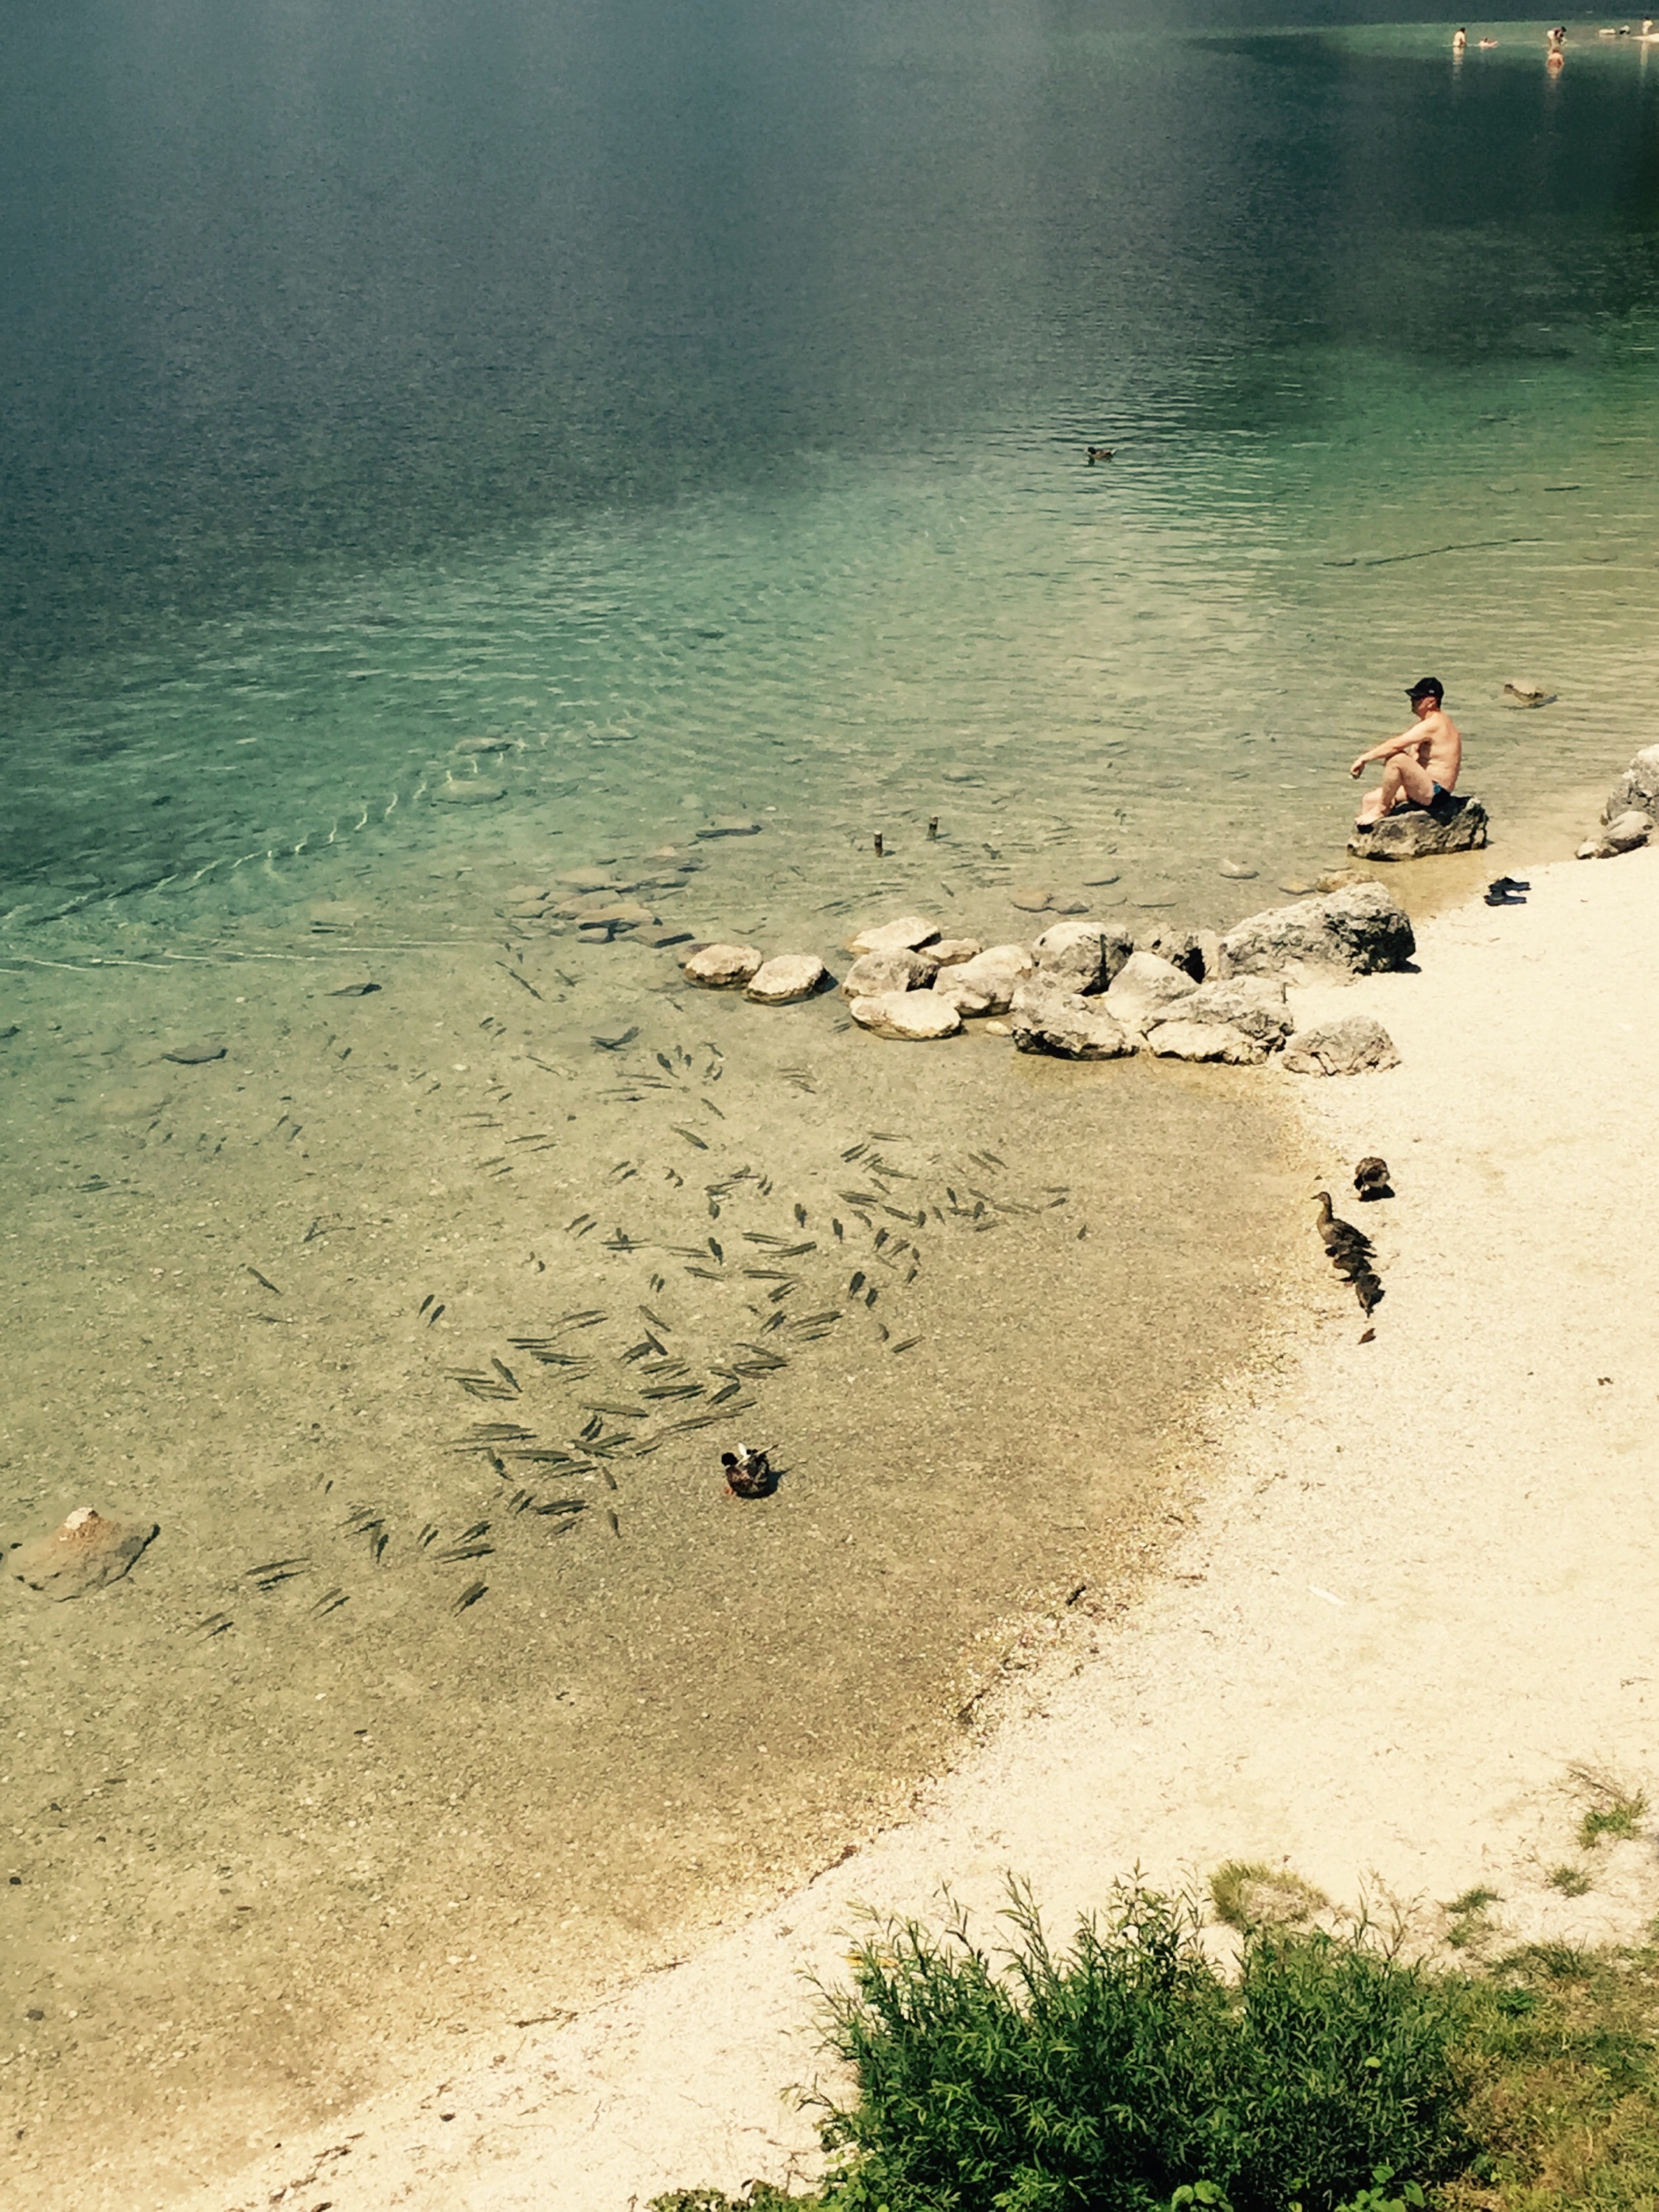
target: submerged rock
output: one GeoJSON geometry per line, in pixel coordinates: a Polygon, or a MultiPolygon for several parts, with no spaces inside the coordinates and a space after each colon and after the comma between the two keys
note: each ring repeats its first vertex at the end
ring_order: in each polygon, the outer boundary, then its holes
{"type": "Polygon", "coordinates": [[[459,740],[453,749],[456,754],[465,756],[482,756],[503,753],[514,750],[518,741],[509,737],[479,737],[459,740]]]}
{"type": "Polygon", "coordinates": [[[766,960],[747,984],[745,996],[758,1004],[783,1005],[805,999],[817,992],[827,980],[823,961],[811,954],[778,955],[766,960]]]}
{"type": "Polygon", "coordinates": [[[7,1572],[30,1588],[60,1601],[87,1595],[125,1577],[159,1531],[159,1524],[103,1515],[90,1507],[80,1507],[48,1535],[14,1545],[5,1556],[7,1572]]]}
{"type": "Polygon", "coordinates": [[[933,990],[901,991],[859,998],[852,1005],[853,1018],[861,1026],[883,1037],[903,1041],[936,1041],[960,1033],[962,1024],[957,1011],[933,990]]]}
{"type": "Polygon", "coordinates": [[[1318,897],[1249,917],[1221,937],[1219,946],[1224,975],[1273,973],[1301,966],[1358,974],[1395,970],[1405,966],[1416,951],[1409,916],[1382,886],[1368,879],[1318,897]]]}
{"type": "Polygon", "coordinates": [[[1284,1066],[1292,1073],[1316,1075],[1357,1074],[1390,1068],[1399,1064],[1399,1056],[1385,1028],[1371,1016],[1356,1016],[1315,1024],[1294,1033],[1285,1048],[1284,1066]]]}
{"type": "Polygon", "coordinates": [[[739,817],[724,818],[699,829],[694,834],[698,840],[708,841],[733,836],[747,836],[761,833],[763,826],[759,822],[739,817]]]}
{"type": "Polygon", "coordinates": [[[848,949],[855,954],[877,953],[914,950],[938,940],[940,933],[937,927],[921,917],[908,916],[864,929],[848,940],[848,949]]]}
{"type": "Polygon", "coordinates": [[[228,1048],[222,1043],[203,1042],[183,1045],[165,1050],[160,1056],[164,1060],[183,1066],[191,1066],[207,1065],[225,1059],[228,1048]]]}
{"type": "Polygon", "coordinates": [[[764,963],[764,955],[756,948],[730,944],[709,944],[696,949],[681,962],[682,970],[690,982],[705,988],[736,988],[746,987],[764,963]]]}
{"type": "Polygon", "coordinates": [[[428,794],[435,802],[455,805],[482,805],[502,799],[507,796],[507,786],[481,778],[450,779],[434,787],[428,794]]]}
{"type": "Polygon", "coordinates": [[[1138,1040],[1116,1020],[1101,999],[1074,992],[1039,975],[1022,981],[1014,994],[1010,1012],[1012,1030],[1016,1048],[1023,1052],[1084,1060],[1102,1060],[1133,1055],[1138,1040]]]}
{"type": "Polygon", "coordinates": [[[1453,794],[1429,807],[1412,807],[1392,811],[1365,830],[1355,829],[1348,841],[1348,850],[1358,858],[1375,861],[1395,861],[1483,848],[1488,839],[1489,817],[1480,799],[1453,794]]]}

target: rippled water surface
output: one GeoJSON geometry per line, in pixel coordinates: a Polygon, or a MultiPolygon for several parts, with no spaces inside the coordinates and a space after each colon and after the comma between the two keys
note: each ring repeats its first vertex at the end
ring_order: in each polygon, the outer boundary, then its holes
{"type": "Polygon", "coordinates": [[[1352,752],[1400,725],[1413,678],[1443,678],[1505,859],[1559,841],[1562,805],[1650,738],[1658,532],[1659,50],[1576,34],[1557,82],[1533,26],[1453,66],[1441,27],[1152,33],[1108,8],[366,5],[345,17],[107,0],[75,15],[22,8],[4,25],[0,464],[0,1060],[7,1077],[0,1539],[21,1541],[87,1501],[161,1525],[129,1580],[76,1604],[0,1592],[7,1698],[2,2102],[19,2203],[148,2204],[350,2097],[420,2038],[547,2017],[833,1850],[941,1759],[1024,1619],[1146,1555],[1214,1376],[1249,1354],[1301,1192],[1249,1071],[1035,1066],[988,1035],[917,1053],[858,1035],[833,997],[774,1013],[685,988],[669,939],[725,935],[837,960],[858,923],[914,910],[988,943],[1032,933],[1042,891],[1143,921],[1224,922],[1341,859],[1352,752]],[[723,1500],[716,1455],[743,1435],[775,1447],[786,1479],[764,1505],[723,1500]],[[605,942],[555,910],[584,870],[647,917],[605,942]],[[1512,676],[1559,695],[1537,713],[1501,702],[1512,676]]]}

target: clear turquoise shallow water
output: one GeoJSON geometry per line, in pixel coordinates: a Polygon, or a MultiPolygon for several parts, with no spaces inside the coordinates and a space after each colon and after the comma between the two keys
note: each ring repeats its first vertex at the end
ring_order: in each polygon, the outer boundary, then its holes
{"type": "Polygon", "coordinates": [[[1352,743],[1398,724],[1403,685],[1426,666],[1446,678],[1474,741],[1468,781],[1511,818],[1613,765],[1638,729],[1655,568],[1656,75],[1646,51],[1578,38],[1561,82],[1547,82],[1534,27],[1453,68],[1442,27],[1153,38],[1096,9],[1054,19],[975,10],[633,11],[374,11],[323,29],[307,12],[144,14],[106,5],[88,51],[38,20],[12,25],[7,430],[0,632],[8,650],[0,890],[15,925],[147,878],[198,912],[252,854],[266,904],[308,893],[316,856],[498,840],[501,823],[429,805],[459,738],[507,735],[511,811],[597,848],[713,813],[777,807],[769,868],[834,875],[849,848],[939,811],[965,835],[995,819],[1010,872],[1121,873],[1121,897],[1179,897],[1213,921],[1238,904],[1214,873],[1224,857],[1273,876],[1332,856],[1352,743]],[[1537,672],[1563,695],[1547,720],[1501,711],[1499,684],[1537,672]],[[973,804],[951,807],[946,768],[984,775],[973,804]]]}

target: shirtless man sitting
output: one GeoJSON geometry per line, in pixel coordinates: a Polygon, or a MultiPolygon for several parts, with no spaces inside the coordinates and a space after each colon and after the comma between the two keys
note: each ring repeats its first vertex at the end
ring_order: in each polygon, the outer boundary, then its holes
{"type": "Polygon", "coordinates": [[[1408,691],[1415,720],[1407,731],[1360,755],[1352,763],[1350,775],[1357,780],[1371,762],[1385,763],[1381,784],[1362,801],[1355,826],[1365,830],[1395,810],[1413,806],[1431,810],[1454,791],[1462,761],[1462,734],[1443,708],[1443,687],[1437,678],[1425,677],[1408,691]]]}

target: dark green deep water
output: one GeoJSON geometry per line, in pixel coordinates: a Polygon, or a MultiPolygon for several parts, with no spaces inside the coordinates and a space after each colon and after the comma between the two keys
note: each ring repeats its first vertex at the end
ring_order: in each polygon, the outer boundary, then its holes
{"type": "Polygon", "coordinates": [[[1273,1120],[1270,1073],[1030,1062],[988,1034],[915,1053],[853,1034],[834,998],[774,1013],[682,989],[671,949],[529,918],[523,890],[598,866],[677,930],[842,958],[850,927],[908,910],[994,943],[1042,927],[1011,890],[1066,885],[1137,923],[1226,921],[1341,857],[1352,752],[1402,722],[1408,681],[1444,678],[1507,864],[1564,845],[1564,806],[1652,739],[1659,526],[1659,50],[1576,33],[1555,82],[1534,25],[1453,66],[1445,26],[1279,29],[1083,4],[315,0],[15,0],[0,36],[0,1544],[42,1534],[80,1504],[161,1524],[128,1581],[67,1606],[0,1584],[0,2193],[33,2212],[155,2206],[398,2073],[414,2047],[556,2014],[839,1850],[961,1741],[956,1717],[1026,1615],[1148,1556],[1204,1390],[1257,1351],[1309,1182],[1273,1120]],[[764,1506],[722,1500],[715,1452],[746,1436],[789,1470],[764,1506]],[[483,1420],[544,1455],[495,1469],[483,1420]],[[1501,704],[1512,676],[1559,694],[1535,714],[1501,704]]]}

